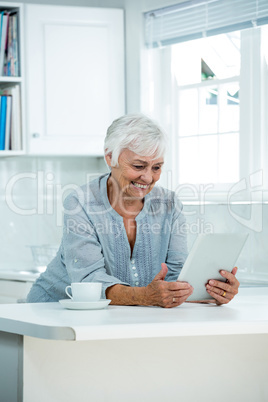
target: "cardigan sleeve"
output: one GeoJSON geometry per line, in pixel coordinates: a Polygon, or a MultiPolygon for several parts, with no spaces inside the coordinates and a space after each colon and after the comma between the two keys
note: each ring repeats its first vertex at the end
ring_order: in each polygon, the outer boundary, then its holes
{"type": "Polygon", "coordinates": [[[107,288],[116,284],[129,285],[128,283],[124,282],[113,276],[108,274],[105,268],[103,249],[96,230],[78,197],[72,194],[65,199],[64,204],[65,213],[64,218],[63,238],[62,241],[64,262],[71,282],[98,282],[102,283],[102,297],[105,298],[105,292],[107,288]]]}
{"type": "Polygon", "coordinates": [[[182,211],[183,207],[182,203],[177,199],[175,198],[174,204],[174,208],[171,227],[170,238],[167,252],[166,261],[165,261],[168,267],[168,272],[165,279],[167,281],[176,281],[181,270],[188,255],[187,244],[186,220],[182,211]]]}

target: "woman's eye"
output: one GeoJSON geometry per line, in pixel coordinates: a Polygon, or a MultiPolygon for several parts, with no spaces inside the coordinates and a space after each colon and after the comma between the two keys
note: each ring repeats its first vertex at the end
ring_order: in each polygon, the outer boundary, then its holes
{"type": "Polygon", "coordinates": [[[132,166],[136,169],[143,169],[143,166],[141,165],[134,165],[132,166]]]}
{"type": "Polygon", "coordinates": [[[158,171],[162,168],[159,166],[155,166],[157,167],[153,167],[153,168],[154,171],[158,171]]]}

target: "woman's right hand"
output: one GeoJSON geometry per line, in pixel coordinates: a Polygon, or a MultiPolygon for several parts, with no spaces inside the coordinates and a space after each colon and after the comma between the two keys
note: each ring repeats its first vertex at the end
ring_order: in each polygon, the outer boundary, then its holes
{"type": "Polygon", "coordinates": [[[192,286],[186,282],[182,282],[178,281],[174,282],[168,282],[164,281],[166,275],[168,271],[168,267],[165,263],[161,263],[161,270],[155,277],[151,283],[144,288],[146,305],[158,306],[166,308],[170,308],[179,306],[186,301],[188,297],[192,294],[193,290],[192,286]]]}

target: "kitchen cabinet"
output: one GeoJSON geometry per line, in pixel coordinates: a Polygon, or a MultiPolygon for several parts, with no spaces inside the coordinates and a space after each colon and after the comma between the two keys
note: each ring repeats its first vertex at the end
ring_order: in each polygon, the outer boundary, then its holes
{"type": "Polygon", "coordinates": [[[0,55],[0,109],[1,119],[0,130],[0,157],[7,156],[21,155],[25,153],[25,106],[24,101],[25,89],[24,66],[24,22],[23,5],[20,3],[14,3],[0,2],[0,15],[1,25],[0,46],[1,50],[0,55]],[[5,96],[5,102],[2,101],[5,96]]]}
{"type": "Polygon", "coordinates": [[[39,277],[40,273],[36,271],[28,271],[10,270],[4,271],[6,270],[0,270],[0,304],[21,302],[25,301],[28,294],[35,280],[39,277]]]}
{"type": "Polygon", "coordinates": [[[30,154],[69,155],[103,155],[103,142],[107,128],[114,119],[125,113],[124,44],[124,20],[123,9],[114,9],[25,4],[25,63],[27,87],[26,107],[27,111],[27,135],[30,154]]]}
{"type": "Polygon", "coordinates": [[[2,280],[0,278],[0,304],[11,303],[16,303],[19,301],[25,301],[26,298],[32,286],[33,282],[27,281],[2,280]]]}

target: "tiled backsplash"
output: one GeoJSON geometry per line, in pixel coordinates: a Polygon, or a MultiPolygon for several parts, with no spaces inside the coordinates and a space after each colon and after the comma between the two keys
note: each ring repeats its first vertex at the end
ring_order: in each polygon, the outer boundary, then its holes
{"type": "Polygon", "coordinates": [[[1,218],[0,245],[1,254],[0,269],[31,269],[33,264],[30,250],[26,245],[60,244],[62,232],[62,201],[72,189],[85,183],[99,173],[106,172],[107,168],[102,158],[78,157],[14,157],[0,159],[0,214],[1,218]]]}
{"type": "Polygon", "coordinates": [[[252,204],[237,204],[229,206],[225,204],[209,204],[205,205],[184,205],[184,209],[186,216],[189,231],[188,240],[189,249],[196,237],[197,233],[202,232],[208,233],[212,232],[216,233],[237,232],[249,233],[249,237],[237,262],[239,270],[239,276],[244,280],[259,280],[268,281],[268,208],[268,204],[259,204],[257,208],[252,208],[252,204]]]}
{"type": "MultiPolygon", "coordinates": [[[[1,218],[0,245],[1,254],[0,269],[29,269],[33,267],[31,252],[27,245],[60,244],[62,231],[62,201],[73,188],[83,184],[100,173],[108,171],[102,158],[70,157],[55,158],[41,157],[13,157],[0,159],[0,214],[1,218]]],[[[223,204],[192,205],[185,203],[184,210],[187,221],[189,250],[198,232],[249,232],[249,237],[237,264],[239,268],[240,276],[268,281],[268,205],[235,204],[230,206],[223,204]]]]}

